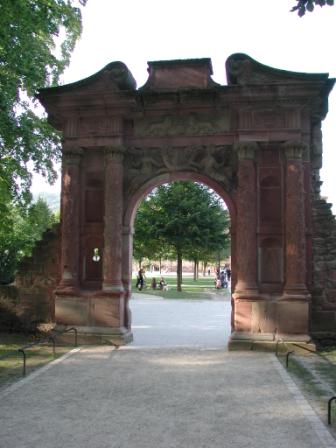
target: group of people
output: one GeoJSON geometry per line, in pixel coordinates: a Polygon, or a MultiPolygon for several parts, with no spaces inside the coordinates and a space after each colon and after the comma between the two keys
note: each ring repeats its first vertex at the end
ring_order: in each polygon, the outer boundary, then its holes
{"type": "Polygon", "coordinates": [[[231,280],[231,270],[229,267],[225,267],[225,268],[221,270],[220,267],[217,267],[216,270],[215,286],[217,290],[218,289],[224,288],[224,289],[228,288],[229,283],[231,280]]]}
{"type": "MultiPolygon", "coordinates": [[[[168,286],[163,277],[161,276],[159,281],[156,280],[156,278],[152,278],[151,284],[151,288],[153,289],[157,289],[161,290],[166,291],[168,290],[168,286]]],[[[146,286],[145,278],[145,274],[143,269],[140,269],[138,272],[136,284],[136,288],[140,291],[146,286]]]]}
{"type": "MultiPolygon", "coordinates": [[[[231,269],[227,266],[221,269],[218,265],[215,274],[215,288],[217,289],[228,288],[229,284],[231,280],[231,269]]],[[[168,291],[168,286],[166,282],[162,276],[158,282],[154,276],[151,282],[151,287],[153,290],[158,289],[164,291],[168,291]]],[[[138,272],[136,284],[136,288],[140,291],[146,287],[145,278],[145,274],[143,269],[140,269],[138,272]]]]}
{"type": "Polygon", "coordinates": [[[161,275],[159,282],[156,281],[156,278],[152,278],[151,287],[153,289],[157,289],[161,290],[166,291],[168,290],[168,286],[163,277],[161,275]]]}

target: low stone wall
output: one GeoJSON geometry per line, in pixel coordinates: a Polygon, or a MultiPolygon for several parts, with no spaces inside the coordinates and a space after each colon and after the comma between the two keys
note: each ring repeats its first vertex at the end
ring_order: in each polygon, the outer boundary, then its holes
{"type": "Polygon", "coordinates": [[[313,201],[313,236],[312,240],[313,258],[313,277],[312,298],[311,321],[311,329],[312,335],[318,338],[330,335],[336,338],[336,219],[331,210],[332,205],[321,199],[313,201]]]}

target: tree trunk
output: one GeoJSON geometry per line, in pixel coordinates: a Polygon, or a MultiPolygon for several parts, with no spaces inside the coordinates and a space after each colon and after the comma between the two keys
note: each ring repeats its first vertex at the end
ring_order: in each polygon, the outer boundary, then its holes
{"type": "Polygon", "coordinates": [[[142,267],[142,261],[143,257],[140,257],[139,260],[139,271],[142,267]]]}
{"type": "Polygon", "coordinates": [[[177,291],[182,291],[182,254],[179,252],[177,252],[177,291]]]}
{"type": "Polygon", "coordinates": [[[194,264],[193,275],[193,280],[196,281],[197,279],[197,260],[194,260],[194,264]]]}
{"type": "Polygon", "coordinates": [[[203,277],[207,276],[206,275],[207,263],[205,260],[203,263],[203,277]]]}
{"type": "Polygon", "coordinates": [[[162,263],[162,259],[160,255],[159,260],[159,272],[161,276],[162,263]]]}
{"type": "Polygon", "coordinates": [[[200,279],[199,278],[199,260],[197,260],[196,263],[196,280],[200,279]]]}

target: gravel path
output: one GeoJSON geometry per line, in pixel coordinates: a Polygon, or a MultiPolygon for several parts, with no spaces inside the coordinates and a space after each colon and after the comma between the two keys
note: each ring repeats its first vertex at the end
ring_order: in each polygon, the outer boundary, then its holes
{"type": "Polygon", "coordinates": [[[286,371],[273,354],[253,352],[228,352],[226,348],[230,330],[230,302],[221,300],[162,300],[152,296],[136,296],[131,302],[133,317],[134,343],[118,350],[108,346],[82,347],[48,365],[0,392],[0,448],[226,448],[336,448],[336,442],[310,406],[286,371]]]}
{"type": "Polygon", "coordinates": [[[254,352],[226,352],[220,349],[185,349],[179,348],[151,349],[128,347],[116,350],[108,346],[84,348],[66,359],[15,385],[0,394],[0,448],[194,448],[255,448],[326,448],[336,447],[335,442],[304,399],[274,355],[254,352]]]}

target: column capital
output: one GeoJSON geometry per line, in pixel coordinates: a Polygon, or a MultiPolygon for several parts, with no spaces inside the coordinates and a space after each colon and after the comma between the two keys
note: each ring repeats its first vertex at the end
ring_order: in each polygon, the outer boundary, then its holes
{"type": "Polygon", "coordinates": [[[302,160],[303,156],[306,151],[308,146],[305,142],[293,140],[294,141],[286,141],[283,145],[284,150],[285,154],[287,160],[302,160]]]}
{"type": "Polygon", "coordinates": [[[113,161],[121,163],[123,160],[124,154],[126,150],[125,146],[121,145],[115,145],[111,146],[108,146],[104,148],[105,154],[105,158],[107,158],[111,161],[113,161]]]}
{"type": "Polygon", "coordinates": [[[77,146],[63,146],[62,151],[63,156],[64,156],[70,159],[73,157],[75,158],[78,157],[80,158],[84,153],[84,149],[77,146]]]}
{"type": "Polygon", "coordinates": [[[258,149],[258,145],[257,142],[251,141],[245,141],[241,142],[237,142],[234,144],[234,148],[238,155],[238,159],[241,160],[254,160],[256,156],[256,153],[258,149]]]}

